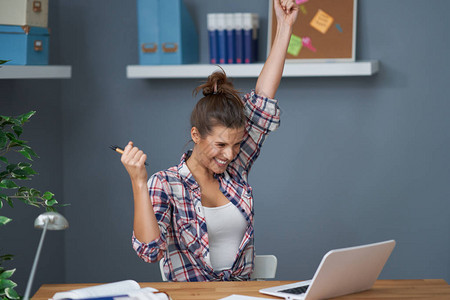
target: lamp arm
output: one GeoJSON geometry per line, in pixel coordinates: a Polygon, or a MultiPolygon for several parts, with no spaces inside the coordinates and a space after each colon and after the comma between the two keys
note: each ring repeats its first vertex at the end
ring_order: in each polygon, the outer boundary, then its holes
{"type": "Polygon", "coordinates": [[[29,296],[34,278],[35,273],[39,259],[40,254],[45,236],[47,229],[48,224],[50,219],[46,219],[45,222],[39,244],[37,250],[32,268],[30,274],[25,293],[23,300],[29,300],[29,296]]]}

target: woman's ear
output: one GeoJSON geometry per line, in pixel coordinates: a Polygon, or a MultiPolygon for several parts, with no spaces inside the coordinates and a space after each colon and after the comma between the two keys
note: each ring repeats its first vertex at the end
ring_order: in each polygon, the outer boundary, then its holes
{"type": "Polygon", "coordinates": [[[198,129],[196,127],[192,127],[191,130],[191,137],[194,143],[197,144],[200,140],[200,135],[198,129]]]}

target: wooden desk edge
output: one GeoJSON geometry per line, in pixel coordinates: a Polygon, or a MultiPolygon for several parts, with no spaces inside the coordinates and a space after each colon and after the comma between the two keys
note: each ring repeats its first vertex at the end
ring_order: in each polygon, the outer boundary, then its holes
{"type": "MultiPolygon", "coordinates": [[[[199,292],[203,289],[211,291],[211,289],[221,289],[219,297],[225,297],[232,294],[247,294],[250,296],[269,297],[258,292],[259,289],[272,286],[292,283],[298,281],[250,281],[246,282],[179,282],[175,283],[171,282],[140,282],[140,287],[152,287],[167,292],[176,300],[180,293],[186,293],[186,288],[199,292]],[[242,291],[238,288],[245,286],[242,291]]],[[[404,279],[400,280],[377,280],[372,288],[364,293],[375,293],[379,291],[385,292],[394,289],[409,291],[414,288],[417,292],[420,288],[430,294],[428,299],[434,299],[435,295],[437,299],[450,299],[450,287],[444,279],[404,279]],[[445,296],[445,298],[439,298],[439,296],[445,296]]],[[[43,284],[32,298],[32,300],[48,300],[57,292],[81,288],[103,284],[104,283],[77,283],[73,284],[43,284]]],[[[342,299],[352,299],[351,295],[342,297],[342,299]]],[[[196,299],[187,297],[186,299],[196,299]]],[[[402,297],[397,294],[396,297],[402,297]]],[[[272,298],[276,300],[281,298],[272,298]]],[[[209,298],[200,298],[203,299],[211,299],[209,298]]]]}

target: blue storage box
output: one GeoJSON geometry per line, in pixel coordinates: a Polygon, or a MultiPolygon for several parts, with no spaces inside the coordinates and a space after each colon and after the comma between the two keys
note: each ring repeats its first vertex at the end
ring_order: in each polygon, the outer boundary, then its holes
{"type": "Polygon", "coordinates": [[[12,60],[7,64],[14,65],[48,65],[48,61],[49,53],[48,49],[49,43],[49,33],[48,28],[24,26],[14,26],[0,25],[0,59],[7,60],[12,60]]]}
{"type": "Polygon", "coordinates": [[[142,65],[165,65],[198,63],[199,59],[198,48],[198,35],[194,23],[185,6],[182,0],[137,0],[138,29],[139,55],[139,63],[142,65]]]}

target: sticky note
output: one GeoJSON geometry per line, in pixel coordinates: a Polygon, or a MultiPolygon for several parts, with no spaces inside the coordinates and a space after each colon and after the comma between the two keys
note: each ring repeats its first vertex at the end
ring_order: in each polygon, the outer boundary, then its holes
{"type": "Polygon", "coordinates": [[[320,8],[310,23],[310,27],[311,26],[320,32],[324,34],[326,33],[333,22],[334,21],[333,17],[332,17],[322,10],[320,8]]]}
{"type": "Polygon", "coordinates": [[[292,33],[290,40],[287,52],[292,55],[294,56],[298,56],[302,47],[302,39],[299,37],[293,34],[292,33]]]}
{"type": "Polygon", "coordinates": [[[309,1],[310,0],[296,0],[296,4],[300,5],[305,3],[309,1]]]}
{"type": "Polygon", "coordinates": [[[302,13],[306,15],[307,13],[306,9],[304,5],[300,5],[300,9],[302,12],[302,13]]]}

